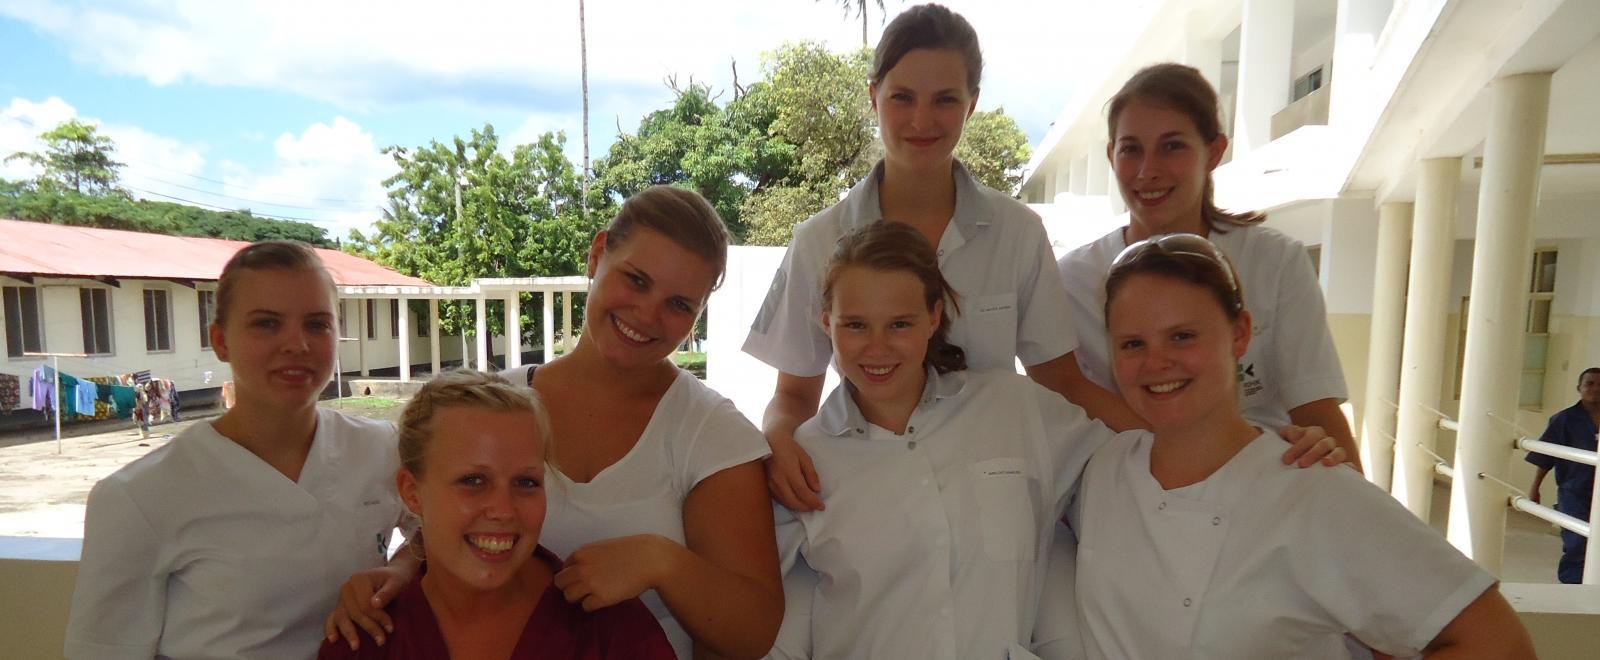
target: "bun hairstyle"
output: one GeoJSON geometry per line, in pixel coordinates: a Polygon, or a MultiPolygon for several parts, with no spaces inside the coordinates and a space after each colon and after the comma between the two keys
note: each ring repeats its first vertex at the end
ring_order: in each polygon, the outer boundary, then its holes
{"type": "Polygon", "coordinates": [[[1237,321],[1245,309],[1242,291],[1237,272],[1228,258],[1208,240],[1195,234],[1170,234],[1150,238],[1130,246],[1115,258],[1106,278],[1104,318],[1109,322],[1111,305],[1120,289],[1131,277],[1141,274],[1153,274],[1196,285],[1211,293],[1230,321],[1237,321]]]}
{"type": "Polygon", "coordinates": [[[462,368],[443,371],[431,379],[421,388],[403,410],[399,424],[399,449],[401,464],[414,475],[422,476],[433,435],[433,419],[438,409],[453,407],[497,411],[530,412],[535,416],[539,436],[543,442],[543,455],[547,466],[554,468],[551,460],[554,441],[548,415],[537,393],[529,387],[512,384],[500,375],[462,368]]]}
{"type": "Polygon", "coordinates": [[[965,18],[941,5],[930,3],[911,7],[894,18],[885,29],[874,52],[869,81],[877,86],[906,54],[915,49],[950,49],[960,53],[966,66],[968,92],[977,93],[982,76],[983,60],[976,32],[965,18]]]}
{"type": "Polygon", "coordinates": [[[929,341],[924,363],[942,374],[967,369],[964,351],[947,340],[951,317],[959,314],[958,295],[945,279],[940,271],[936,252],[920,232],[906,224],[879,220],[841,238],[828,265],[822,291],[823,308],[831,306],[834,285],[843,271],[854,266],[882,272],[903,272],[913,275],[922,283],[924,303],[931,312],[938,301],[946,301],[938,325],[929,341]]]}
{"type": "Polygon", "coordinates": [[[719,287],[725,274],[730,236],[725,224],[710,203],[697,192],[672,186],[654,185],[629,197],[607,227],[606,249],[614,249],[626,243],[637,228],[644,227],[659,233],[685,249],[704,259],[714,267],[716,274],[711,290],[719,287]]]}
{"type": "MultiPolygon", "coordinates": [[[[1107,122],[1110,142],[1115,143],[1120,114],[1131,102],[1139,101],[1184,114],[1194,123],[1202,139],[1209,144],[1222,134],[1217,93],[1196,68],[1174,63],[1160,63],[1143,68],[1130,77],[1107,104],[1107,122]]],[[[1214,204],[1214,186],[1211,173],[1207,172],[1203,193],[1201,215],[1209,230],[1224,234],[1232,227],[1255,225],[1265,220],[1265,214],[1258,212],[1234,213],[1221,210],[1214,204]]]]}
{"type": "Polygon", "coordinates": [[[253,243],[242,248],[233,255],[225,265],[218,280],[213,324],[223,325],[229,313],[240,271],[283,270],[304,270],[317,272],[326,281],[330,292],[330,298],[337,307],[337,296],[333,282],[322,261],[313,248],[302,242],[287,240],[267,240],[253,243]]]}

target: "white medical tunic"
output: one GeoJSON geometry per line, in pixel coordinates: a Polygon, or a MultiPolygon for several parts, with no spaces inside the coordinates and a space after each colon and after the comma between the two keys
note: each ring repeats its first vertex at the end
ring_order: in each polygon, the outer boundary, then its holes
{"type": "MultiPolygon", "coordinates": [[[[641,534],[656,534],[685,545],[682,504],[699,482],[725,469],[766,458],[771,453],[762,434],[727,399],[686,371],[679,370],[634,446],[623,457],[584,483],[574,482],[557,470],[549,471],[548,510],[540,540],[541,544],[564,559],[582,545],[601,540],[641,534]]],[[[657,619],[680,658],[692,658],[693,641],[653,588],[640,597],[657,619]]],[[[527,383],[527,367],[506,372],[511,382],[527,383]]],[[[561,438],[561,442],[583,442],[583,437],[561,438]]]]}
{"type": "Polygon", "coordinates": [[[216,432],[210,423],[192,425],[169,443],[99,481],[89,495],[83,548],[66,636],[65,653],[68,658],[314,658],[322,641],[322,622],[335,606],[340,585],[356,572],[385,564],[388,543],[405,510],[394,488],[399,463],[396,432],[392,424],[319,410],[316,432],[298,482],[292,481],[243,447],[216,432]]]}
{"type": "MultiPolygon", "coordinates": [[[[1347,395],[1342,369],[1329,331],[1323,297],[1307,253],[1300,243],[1272,229],[1258,226],[1230,228],[1226,233],[1212,232],[1208,238],[1233,261],[1241,280],[1246,308],[1252,316],[1252,341],[1240,362],[1242,392],[1241,409],[1246,419],[1277,429],[1290,423],[1289,410],[1310,402],[1330,398],[1343,401],[1347,395]]],[[[1074,354],[1084,375],[1114,393],[1117,389],[1110,361],[1110,345],[1105,325],[1105,280],[1112,261],[1126,246],[1122,227],[1063,256],[1058,265],[1070,299],[1071,319],[1081,343],[1074,354]]]]}
{"type": "Polygon", "coordinates": [[[1496,582],[1493,577],[1456,551],[1445,539],[1355,472],[1345,467],[1301,469],[1281,464],[1282,439],[1264,432],[1206,481],[1165,491],[1150,473],[1151,433],[1136,430],[1101,448],[1087,468],[1072,515],[1079,534],[1076,595],[1089,658],[1348,658],[1345,633],[1382,652],[1399,656],[1417,655],[1462,610],[1496,582]]]}
{"type": "Polygon", "coordinates": [[[787,576],[785,619],[772,657],[975,659],[1025,657],[1054,528],[1090,454],[1115,434],[1055,393],[1018,374],[1004,372],[936,374],[930,369],[928,384],[903,436],[866,423],[843,383],[831,393],[816,416],[799,427],[796,436],[822,473],[825,510],[796,514],[777,506],[780,556],[787,576]],[[811,573],[810,582],[791,578],[811,573]]]}
{"type": "MultiPolygon", "coordinates": [[[[956,210],[937,247],[941,271],[960,296],[960,315],[953,314],[948,341],[964,349],[970,368],[1015,370],[1016,359],[1031,367],[1071,352],[1077,343],[1068,315],[1066,297],[1040,217],[1020,202],[978,183],[958,161],[954,166],[956,210]]],[[[783,372],[798,376],[817,376],[827,371],[832,355],[831,341],[820,320],[822,283],[839,238],[882,218],[878,186],[885,168],[881,162],[842,201],[797,225],[791,242],[742,350],[783,372]]]]}

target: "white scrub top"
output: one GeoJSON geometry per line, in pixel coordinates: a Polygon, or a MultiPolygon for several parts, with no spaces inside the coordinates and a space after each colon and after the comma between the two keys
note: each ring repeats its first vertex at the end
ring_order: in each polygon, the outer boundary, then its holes
{"type": "Polygon", "coordinates": [[[1495,579],[1355,471],[1344,467],[1299,469],[1281,464],[1282,440],[1272,433],[1262,434],[1204,482],[1165,491],[1149,471],[1153,434],[1136,430],[1101,448],[1087,468],[1072,518],[1079,537],[1077,564],[1078,605],[1089,658],[1347,658],[1343,636],[1347,631],[1372,648],[1396,656],[1416,655],[1462,610],[1495,583],[1495,579]]]}
{"type": "MultiPolygon", "coordinates": [[[[539,543],[563,558],[589,542],[640,534],[657,534],[684,545],[683,502],[699,482],[725,469],[765,458],[771,454],[763,435],[727,399],[686,371],[679,370],[632,450],[586,483],[573,482],[557,470],[549,471],[548,509],[539,543]]],[[[657,619],[680,658],[692,658],[693,642],[654,589],[640,597],[657,619]]],[[[513,383],[528,383],[528,366],[503,373],[513,383]]],[[[560,442],[583,442],[580,438],[561,438],[560,442]]]]}
{"type": "MultiPolygon", "coordinates": [[[[1040,218],[1019,201],[979,184],[958,161],[954,166],[956,210],[937,247],[941,271],[960,296],[960,315],[952,314],[949,341],[964,349],[970,368],[1015,370],[1016,359],[1029,366],[1046,362],[1072,351],[1077,344],[1068,315],[1065,290],[1053,262],[1053,255],[1040,218]]],[[[842,201],[799,224],[742,350],[783,372],[798,376],[817,376],[827,371],[833,349],[820,319],[822,280],[839,238],[882,218],[878,186],[885,167],[881,161],[842,201]]]]}
{"type": "Polygon", "coordinates": [[[335,606],[340,585],[356,572],[385,564],[390,537],[405,512],[394,486],[399,463],[396,431],[391,424],[319,409],[316,432],[298,483],[293,481],[204,422],[189,427],[170,442],[98,482],[89,495],[83,548],[66,636],[65,656],[76,659],[152,658],[314,658],[322,641],[322,622],[335,606]]]}
{"type": "MultiPolygon", "coordinates": [[[[1209,237],[1233,262],[1240,276],[1246,308],[1252,316],[1253,338],[1241,362],[1243,399],[1240,404],[1245,418],[1273,429],[1290,424],[1289,410],[1310,402],[1330,398],[1342,401],[1348,396],[1342,370],[1329,330],[1323,297],[1307,253],[1300,243],[1272,229],[1258,226],[1230,228],[1226,233],[1212,232],[1209,237]]],[[[1063,256],[1058,265],[1070,296],[1071,319],[1081,343],[1075,354],[1084,375],[1113,393],[1117,390],[1111,366],[1109,341],[1105,326],[1105,279],[1112,261],[1126,246],[1121,227],[1063,256]]]]}
{"type": "Polygon", "coordinates": [[[796,437],[824,475],[825,510],[796,514],[777,506],[780,554],[786,573],[786,616],[772,657],[971,659],[1025,657],[1054,528],[1090,454],[1115,434],[1055,393],[1022,376],[1005,372],[935,374],[930,368],[924,395],[903,436],[866,423],[843,383],[832,392],[816,416],[799,427],[796,437]]]}

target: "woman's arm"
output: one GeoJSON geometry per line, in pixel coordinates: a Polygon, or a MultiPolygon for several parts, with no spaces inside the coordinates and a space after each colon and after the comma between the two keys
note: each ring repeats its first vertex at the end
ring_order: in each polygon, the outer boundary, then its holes
{"type": "Polygon", "coordinates": [[[1440,660],[1459,658],[1532,659],[1536,657],[1531,638],[1513,609],[1496,587],[1492,585],[1456,616],[1424,650],[1424,657],[1440,660]]]}
{"type": "Polygon", "coordinates": [[[685,546],[659,535],[649,534],[597,541],[573,552],[554,581],[570,602],[579,602],[590,612],[655,589],[678,622],[695,641],[698,657],[759,658],[772,647],[783,615],[783,594],[779,576],[772,510],[762,486],[762,469],[753,461],[714,473],[697,484],[684,502],[685,546]]]}
{"type": "Polygon", "coordinates": [[[1327,398],[1309,402],[1290,410],[1289,415],[1294,424],[1303,427],[1319,427],[1345,451],[1346,462],[1352,464],[1358,471],[1362,471],[1359,451],[1355,444],[1350,426],[1336,399],[1327,398]]]}
{"type": "Polygon", "coordinates": [[[826,375],[805,377],[779,372],[775,392],[764,414],[762,428],[772,454],[765,462],[767,487],[772,498],[792,511],[806,512],[824,509],[825,505],[820,498],[821,484],[810,457],[794,439],[794,434],[799,425],[817,413],[826,375]]]}
{"type": "Polygon", "coordinates": [[[1085,410],[1089,416],[1100,421],[1117,432],[1147,427],[1147,423],[1131,409],[1120,396],[1099,386],[1084,375],[1073,351],[1039,364],[1024,367],[1029,377],[1041,385],[1054,391],[1085,410]]]}
{"type": "Polygon", "coordinates": [[[84,539],[66,632],[64,655],[70,659],[152,658],[157,652],[165,621],[167,575],[160,564],[163,543],[142,512],[119,485],[108,480],[94,486],[88,499],[84,539]]]}
{"type": "Polygon", "coordinates": [[[422,536],[416,533],[412,539],[398,549],[387,566],[357,572],[341,586],[337,607],[324,621],[324,634],[327,641],[334,642],[342,638],[353,652],[360,648],[360,638],[357,629],[364,630],[380,647],[386,643],[386,634],[394,632],[393,623],[385,608],[415,576],[421,564],[422,536]]]}

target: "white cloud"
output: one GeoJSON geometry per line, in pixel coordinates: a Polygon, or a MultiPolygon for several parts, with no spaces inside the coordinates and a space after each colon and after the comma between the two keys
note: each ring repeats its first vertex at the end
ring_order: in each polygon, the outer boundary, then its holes
{"type": "Polygon", "coordinates": [[[265,172],[258,172],[232,162],[224,163],[223,193],[237,200],[251,200],[247,205],[259,212],[314,219],[334,238],[345,238],[351,228],[368,232],[373,221],[379,217],[386,195],[382,181],[397,171],[392,159],[382,154],[373,135],[345,117],[337,117],[330,123],[313,123],[298,135],[285,132],[273,141],[275,161],[265,172]]]}
{"type": "MultiPolygon", "coordinates": [[[[283,90],[364,110],[396,102],[449,99],[473,106],[578,116],[579,53],[577,3],[474,0],[444,3],[421,0],[288,0],[248,3],[207,0],[14,0],[0,10],[59,41],[73,57],[106,71],[140,77],[156,85],[192,82],[283,90]]],[[[618,115],[626,129],[668,97],[660,81],[673,74],[727,88],[732,78],[730,63],[737,60],[744,82],[759,76],[759,54],[787,41],[813,38],[839,50],[860,46],[860,19],[846,16],[834,0],[623,0],[587,4],[591,91],[623,98],[621,105],[596,106],[591,129],[608,136],[618,115]]],[[[1037,139],[1064,104],[1084,70],[1136,26],[1125,17],[1151,1],[1110,3],[1087,0],[948,0],[977,27],[989,62],[982,106],[1005,105],[1037,139]]],[[[873,6],[868,28],[874,42],[883,25],[873,6]]],[[[911,4],[892,0],[885,7],[892,16],[911,4]]]]}
{"type": "Polygon", "coordinates": [[[51,97],[41,102],[35,102],[21,98],[14,98],[0,113],[0,177],[12,180],[30,179],[38,175],[38,168],[22,159],[2,162],[16,152],[36,152],[40,150],[39,134],[76,115],[75,109],[60,98],[51,97]]]}
{"type": "MultiPolygon", "coordinates": [[[[161,198],[148,193],[153,192],[178,197],[184,196],[185,190],[174,183],[204,171],[204,147],[185,143],[176,139],[155,134],[135,126],[106,123],[93,118],[81,117],[73,106],[56,96],[38,102],[15,97],[0,114],[0,154],[7,155],[20,151],[39,152],[44,146],[38,136],[66,120],[76,118],[99,126],[100,132],[112,139],[115,146],[114,158],[125,165],[122,169],[123,184],[133,190],[135,196],[161,198]]],[[[39,168],[18,159],[0,166],[0,177],[16,180],[33,178],[39,174],[39,168]]]]}

